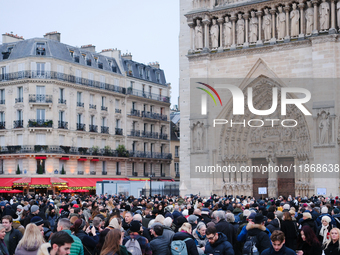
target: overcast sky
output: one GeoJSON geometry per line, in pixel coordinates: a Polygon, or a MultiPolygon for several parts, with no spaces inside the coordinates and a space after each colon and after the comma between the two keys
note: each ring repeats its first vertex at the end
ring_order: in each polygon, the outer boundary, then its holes
{"type": "Polygon", "coordinates": [[[95,1],[85,0],[60,0],[56,1],[16,0],[1,1],[0,34],[12,32],[27,39],[35,37],[42,37],[46,32],[57,31],[61,33],[61,42],[74,46],[92,44],[96,46],[96,51],[99,52],[103,49],[112,48],[118,48],[124,53],[131,52],[135,61],[146,63],[158,61],[172,87],[171,101],[172,105],[177,104],[179,75],[178,45],[179,27],[179,0],[99,0],[95,1]]]}

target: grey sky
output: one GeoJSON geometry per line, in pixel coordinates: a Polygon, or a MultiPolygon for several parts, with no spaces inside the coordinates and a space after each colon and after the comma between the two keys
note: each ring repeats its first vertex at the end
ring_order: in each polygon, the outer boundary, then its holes
{"type": "Polygon", "coordinates": [[[38,1],[34,0],[12,0],[8,1],[1,1],[0,34],[12,32],[25,38],[42,37],[47,32],[57,31],[61,33],[61,41],[67,44],[80,47],[82,45],[92,44],[96,46],[96,51],[100,53],[102,49],[113,48],[121,49],[122,53],[131,52],[135,61],[146,63],[158,61],[165,72],[167,82],[170,82],[172,87],[171,100],[172,105],[177,104],[179,75],[178,47],[179,25],[179,0],[127,0],[99,0],[95,1],[81,0],[38,1]]]}

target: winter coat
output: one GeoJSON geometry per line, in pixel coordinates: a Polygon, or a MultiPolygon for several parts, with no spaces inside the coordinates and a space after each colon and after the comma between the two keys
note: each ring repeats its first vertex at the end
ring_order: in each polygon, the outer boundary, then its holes
{"type": "Polygon", "coordinates": [[[178,240],[184,240],[188,238],[190,238],[190,240],[185,241],[187,249],[188,255],[197,255],[199,254],[196,246],[194,237],[188,233],[184,232],[177,232],[173,237],[173,241],[178,240]]]}
{"type": "Polygon", "coordinates": [[[156,237],[150,242],[150,245],[152,252],[153,255],[170,255],[170,240],[169,240],[163,235],[156,237]]]}
{"type": "Polygon", "coordinates": [[[336,255],[340,254],[339,245],[339,241],[338,241],[334,243],[331,241],[327,247],[324,251],[325,255],[336,255]]]}
{"type": "Polygon", "coordinates": [[[227,239],[233,246],[236,241],[236,234],[232,225],[223,219],[222,219],[217,223],[216,223],[215,227],[217,232],[220,232],[226,235],[227,237],[227,239]]]}
{"type": "Polygon", "coordinates": [[[201,247],[205,247],[208,241],[207,237],[206,236],[206,235],[202,237],[198,231],[196,230],[198,229],[194,229],[192,233],[194,234],[192,234],[195,239],[196,246],[201,247]]]}
{"type": "Polygon", "coordinates": [[[322,225],[321,220],[323,216],[327,216],[330,217],[331,221],[331,224],[334,226],[336,226],[336,222],[335,220],[330,214],[326,213],[324,214],[322,214],[317,218],[315,222],[316,222],[317,226],[318,226],[322,225]]]}
{"type": "Polygon", "coordinates": [[[303,243],[299,246],[298,246],[297,250],[301,250],[303,251],[303,255],[321,255],[322,253],[322,251],[321,244],[313,244],[311,247],[308,243],[304,242],[301,242],[303,243]]]}
{"type": "Polygon", "coordinates": [[[240,208],[236,208],[232,211],[234,215],[235,216],[239,215],[240,220],[242,223],[243,219],[243,210],[240,208]]]}
{"type": "Polygon", "coordinates": [[[40,246],[38,245],[37,245],[32,248],[28,249],[27,247],[22,246],[19,248],[18,246],[15,251],[15,255],[37,255],[38,251],[40,246]]]}
{"type": "MultiPolygon", "coordinates": [[[[316,235],[321,244],[323,244],[323,241],[324,237],[320,235],[320,231],[321,231],[322,226],[321,224],[318,228],[317,226],[317,230],[316,235]]],[[[330,237],[330,230],[334,227],[330,224],[332,223],[330,223],[327,228],[327,231],[326,236],[328,232],[329,234],[329,239],[330,237]]]]}
{"type": "Polygon", "coordinates": [[[222,233],[218,233],[218,238],[214,244],[212,244],[208,242],[205,248],[205,254],[213,254],[230,255],[234,255],[234,251],[232,245],[227,241],[227,237],[222,233]]]}
{"type": "Polygon", "coordinates": [[[316,225],[313,219],[306,219],[305,221],[304,219],[301,223],[301,225],[302,227],[307,225],[311,227],[310,228],[314,231],[315,234],[317,230],[317,229],[316,225]]]}
{"type": "Polygon", "coordinates": [[[246,227],[247,233],[247,237],[250,236],[256,236],[257,242],[256,241],[256,246],[260,254],[263,250],[264,250],[271,247],[271,242],[267,231],[265,226],[260,224],[248,224],[246,227]]]}
{"type": "Polygon", "coordinates": [[[298,236],[296,223],[292,221],[284,220],[281,224],[281,229],[282,231],[285,235],[285,245],[289,248],[293,250],[296,250],[296,241],[298,236]]]}
{"type": "Polygon", "coordinates": [[[280,224],[278,219],[274,219],[271,221],[266,223],[266,225],[265,225],[268,230],[272,233],[274,232],[272,231],[279,230],[280,230],[280,224]]]}
{"type": "Polygon", "coordinates": [[[296,255],[296,252],[293,250],[289,248],[284,245],[283,245],[281,249],[280,249],[277,253],[271,245],[271,247],[264,250],[261,254],[262,255],[296,255]]]}
{"type": "Polygon", "coordinates": [[[8,249],[7,249],[6,245],[3,240],[0,240],[0,255],[9,255],[8,249]]]}
{"type": "Polygon", "coordinates": [[[20,231],[15,229],[14,230],[13,226],[10,232],[9,241],[9,247],[7,247],[10,255],[11,255],[15,254],[15,250],[19,242],[22,238],[23,236],[20,231]]]}
{"type": "Polygon", "coordinates": [[[167,241],[171,242],[172,239],[175,233],[171,228],[164,226],[163,227],[163,235],[161,236],[165,236],[164,237],[167,241]]]}
{"type": "Polygon", "coordinates": [[[96,248],[96,246],[99,241],[99,235],[93,236],[90,237],[90,236],[86,234],[83,230],[81,230],[76,234],[75,234],[81,241],[83,245],[84,249],[84,254],[86,255],[90,255],[96,248]]]}

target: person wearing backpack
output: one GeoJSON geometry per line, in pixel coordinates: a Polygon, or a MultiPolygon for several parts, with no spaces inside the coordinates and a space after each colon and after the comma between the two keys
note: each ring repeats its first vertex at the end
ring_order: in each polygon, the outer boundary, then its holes
{"type": "Polygon", "coordinates": [[[227,241],[227,237],[222,233],[218,232],[217,231],[215,227],[209,226],[206,231],[206,235],[208,240],[208,242],[205,248],[205,254],[213,254],[230,255],[234,255],[234,251],[232,245],[227,241]]]}
{"type": "Polygon", "coordinates": [[[134,255],[152,255],[152,251],[150,247],[150,245],[148,241],[145,237],[139,235],[139,232],[143,231],[142,226],[142,224],[138,221],[131,221],[130,226],[129,232],[129,236],[125,237],[123,241],[123,244],[127,249],[130,252],[134,255]]]}
{"type": "MultiPolygon", "coordinates": [[[[244,249],[242,250],[245,250],[245,248],[250,246],[248,242],[252,242],[252,246],[256,245],[255,246],[261,255],[262,251],[270,247],[271,245],[270,239],[266,228],[264,225],[265,223],[265,219],[263,215],[259,213],[257,213],[254,220],[254,224],[250,223],[246,226],[247,234],[246,241],[244,245],[244,249]]],[[[242,253],[245,254],[245,252],[242,253]]]]}
{"type": "Polygon", "coordinates": [[[191,235],[192,231],[191,224],[189,223],[183,223],[183,224],[177,233],[173,236],[173,240],[171,243],[171,254],[174,255],[180,255],[178,254],[185,255],[199,255],[198,250],[202,248],[197,248],[194,237],[191,235]]]}
{"type": "Polygon", "coordinates": [[[272,234],[270,240],[271,238],[272,245],[271,247],[264,250],[261,254],[262,255],[296,255],[295,251],[285,246],[285,235],[282,231],[278,230],[275,230],[272,234]]]}

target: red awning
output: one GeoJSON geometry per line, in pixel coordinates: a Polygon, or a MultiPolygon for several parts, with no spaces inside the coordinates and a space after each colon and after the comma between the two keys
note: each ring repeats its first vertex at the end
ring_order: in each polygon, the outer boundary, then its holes
{"type": "Polygon", "coordinates": [[[95,158],[90,160],[93,162],[96,162],[100,160],[96,158],[95,158]]]}
{"type": "Polygon", "coordinates": [[[67,184],[67,181],[64,180],[57,177],[51,177],[50,181],[53,185],[58,184],[67,184]]]}
{"type": "Polygon", "coordinates": [[[46,159],[46,156],[36,156],[35,159],[46,159]]]}
{"type": "Polygon", "coordinates": [[[74,189],[74,188],[89,189],[91,186],[92,188],[92,189],[96,187],[96,183],[99,181],[107,180],[122,181],[128,181],[128,178],[64,178],[62,179],[68,182],[68,187],[74,189]]]}
{"type": "Polygon", "coordinates": [[[170,182],[174,182],[174,180],[172,179],[160,179],[157,181],[170,182]]]}
{"type": "Polygon", "coordinates": [[[50,178],[31,178],[31,180],[30,187],[33,188],[46,188],[51,187],[51,185],[50,178]]]}
{"type": "Polygon", "coordinates": [[[25,178],[21,178],[13,182],[13,186],[18,187],[23,187],[28,186],[31,182],[31,178],[29,177],[23,177],[25,178]]]}
{"type": "Polygon", "coordinates": [[[78,161],[87,161],[87,158],[79,158],[78,161]]]}
{"type": "Polygon", "coordinates": [[[61,157],[60,160],[69,160],[71,158],[67,157],[61,157]]]}

